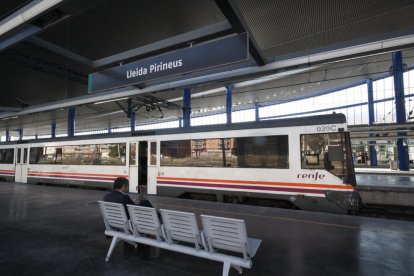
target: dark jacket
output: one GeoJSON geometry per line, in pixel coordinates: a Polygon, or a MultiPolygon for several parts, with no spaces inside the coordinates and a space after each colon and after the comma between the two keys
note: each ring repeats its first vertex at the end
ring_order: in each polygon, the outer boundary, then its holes
{"type": "Polygon", "coordinates": [[[127,204],[132,205],[136,205],[128,195],[116,190],[109,193],[104,196],[103,201],[116,203],[120,203],[124,205],[125,207],[127,204]]]}
{"type": "Polygon", "coordinates": [[[123,193],[117,190],[116,190],[109,193],[104,196],[103,201],[116,203],[120,203],[124,205],[128,218],[129,218],[128,210],[127,209],[126,205],[137,205],[147,207],[153,207],[151,203],[147,200],[142,200],[137,204],[133,202],[129,195],[123,193]]]}

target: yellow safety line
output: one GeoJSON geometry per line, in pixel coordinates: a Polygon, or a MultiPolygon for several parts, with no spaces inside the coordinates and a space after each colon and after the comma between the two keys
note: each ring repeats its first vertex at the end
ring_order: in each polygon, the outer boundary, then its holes
{"type": "Polygon", "coordinates": [[[226,214],[237,215],[241,215],[255,217],[265,218],[278,220],[282,220],[291,222],[304,223],[319,225],[334,227],[350,229],[355,230],[362,230],[376,232],[380,232],[393,233],[397,232],[412,235],[414,235],[414,232],[407,231],[391,230],[379,228],[373,228],[357,227],[348,225],[329,223],[321,222],[306,220],[295,219],[283,217],[273,216],[268,216],[251,214],[238,212],[223,211],[219,211],[210,209],[199,208],[180,206],[160,203],[159,205],[188,209],[195,210],[212,212],[216,212],[226,214]]]}

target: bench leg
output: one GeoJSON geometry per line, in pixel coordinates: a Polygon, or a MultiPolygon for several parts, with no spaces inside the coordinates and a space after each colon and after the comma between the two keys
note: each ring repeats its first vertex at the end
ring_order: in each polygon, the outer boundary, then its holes
{"type": "Polygon", "coordinates": [[[230,266],[237,270],[239,274],[242,274],[242,268],[238,266],[234,265],[232,265],[230,266]]]}
{"type": "Polygon", "coordinates": [[[113,238],[109,249],[106,257],[106,262],[108,262],[114,249],[116,245],[120,240],[117,236],[113,236],[113,238]]]}
{"type": "Polygon", "coordinates": [[[138,244],[134,242],[126,240],[123,241],[125,242],[132,245],[133,246],[135,247],[133,248],[137,248],[138,246],[138,244]]]}
{"type": "Polygon", "coordinates": [[[223,265],[223,271],[222,276],[228,276],[230,268],[231,267],[229,262],[224,262],[223,265]]]}

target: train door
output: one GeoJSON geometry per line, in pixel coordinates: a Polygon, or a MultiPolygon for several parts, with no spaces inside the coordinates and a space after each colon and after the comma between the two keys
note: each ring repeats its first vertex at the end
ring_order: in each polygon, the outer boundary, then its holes
{"type": "Polygon", "coordinates": [[[139,189],[145,194],[156,194],[156,188],[157,166],[157,141],[139,141],[138,166],[138,181],[139,189]]]}
{"type": "Polygon", "coordinates": [[[138,144],[138,188],[140,193],[141,191],[144,195],[145,194],[147,193],[147,189],[148,163],[148,142],[146,141],[140,141],[138,144]]]}
{"type": "Polygon", "coordinates": [[[129,146],[129,155],[130,153],[129,162],[129,180],[130,192],[137,192],[138,190],[138,166],[137,157],[138,153],[137,148],[137,144],[136,142],[132,142],[129,146]]]}
{"type": "Polygon", "coordinates": [[[158,169],[157,158],[157,142],[155,141],[150,141],[149,144],[149,150],[148,150],[150,157],[149,155],[148,172],[147,171],[148,175],[147,182],[148,180],[148,186],[147,193],[150,194],[156,194],[156,186],[158,169]]]}
{"type": "Polygon", "coordinates": [[[15,182],[26,183],[27,183],[27,178],[28,158],[28,148],[26,147],[20,147],[22,148],[17,148],[16,152],[15,165],[16,166],[15,173],[15,182]]]}

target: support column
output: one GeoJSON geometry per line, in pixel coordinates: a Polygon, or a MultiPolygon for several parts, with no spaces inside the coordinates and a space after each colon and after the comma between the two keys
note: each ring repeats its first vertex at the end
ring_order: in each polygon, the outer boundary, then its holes
{"type": "Polygon", "coordinates": [[[52,139],[56,138],[56,122],[52,122],[51,127],[51,137],[52,139]]]}
{"type": "Polygon", "coordinates": [[[107,129],[109,134],[112,133],[112,128],[111,127],[107,127],[109,128],[107,129]]]}
{"type": "MultiPolygon", "coordinates": [[[[402,51],[392,52],[393,70],[394,87],[395,93],[395,98],[396,116],[397,124],[406,124],[405,98],[404,92],[403,73],[402,51]]],[[[404,146],[404,138],[397,138],[397,149],[398,153],[399,169],[403,171],[409,171],[409,163],[408,146],[405,142],[404,146]]],[[[397,134],[399,136],[404,136],[407,134],[402,132],[397,134]]]]}
{"type": "Polygon", "coordinates": [[[10,134],[8,128],[6,131],[6,142],[10,142],[10,134]]]}
{"type": "Polygon", "coordinates": [[[23,129],[21,128],[17,130],[18,134],[18,139],[20,142],[23,138],[23,129]]]}
{"type": "Polygon", "coordinates": [[[68,137],[74,137],[75,127],[75,117],[76,109],[73,107],[72,107],[68,109],[68,127],[67,131],[68,137]]]}
{"type": "MultiPolygon", "coordinates": [[[[369,122],[370,127],[374,124],[375,120],[374,106],[373,87],[373,83],[372,79],[368,79],[366,83],[367,83],[368,99],[368,106],[369,122]]],[[[376,141],[369,141],[369,153],[371,166],[377,166],[377,153],[375,147],[376,141]]],[[[375,137],[373,133],[370,133],[370,138],[375,137]]]]}
{"type": "Polygon", "coordinates": [[[258,122],[260,120],[259,115],[259,104],[257,103],[255,103],[255,121],[258,122]]]}
{"type": "Polygon", "coordinates": [[[183,116],[179,115],[178,116],[179,127],[182,128],[183,126],[183,122],[182,117],[183,116]]]}
{"type": "Polygon", "coordinates": [[[190,88],[186,88],[184,89],[183,102],[183,128],[190,127],[191,123],[191,90],[190,88]]]}
{"type": "Polygon", "coordinates": [[[234,87],[234,85],[228,85],[230,86],[226,86],[226,110],[227,124],[231,124],[232,122],[232,94],[234,87]]]}
{"type": "Polygon", "coordinates": [[[131,132],[135,131],[136,114],[133,110],[130,114],[130,122],[131,132]]]}
{"type": "Polygon", "coordinates": [[[38,138],[38,134],[35,135],[35,140],[39,139],[38,138]]]}

